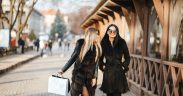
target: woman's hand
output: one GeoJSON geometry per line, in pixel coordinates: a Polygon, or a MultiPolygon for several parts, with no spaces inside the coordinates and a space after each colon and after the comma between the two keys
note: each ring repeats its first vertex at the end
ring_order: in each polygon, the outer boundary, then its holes
{"type": "Polygon", "coordinates": [[[93,78],[91,84],[92,82],[92,87],[94,87],[95,86],[97,82],[96,78],[93,78]]]}
{"type": "Polygon", "coordinates": [[[123,69],[125,73],[129,70],[128,66],[123,65],[123,69]]]}
{"type": "Polygon", "coordinates": [[[105,70],[105,66],[103,66],[103,70],[105,70]]]}
{"type": "Polygon", "coordinates": [[[62,70],[57,73],[61,75],[64,73],[64,72],[62,70]]]}

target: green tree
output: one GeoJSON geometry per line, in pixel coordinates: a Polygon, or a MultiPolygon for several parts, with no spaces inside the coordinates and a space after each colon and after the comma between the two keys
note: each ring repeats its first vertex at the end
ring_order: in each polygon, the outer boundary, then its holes
{"type": "Polygon", "coordinates": [[[54,37],[55,37],[55,34],[58,33],[58,35],[62,38],[64,34],[66,31],[66,27],[65,23],[63,19],[63,16],[62,18],[59,11],[58,11],[55,18],[54,23],[52,25],[51,32],[51,36],[54,37]]]}
{"type": "Polygon", "coordinates": [[[36,39],[36,36],[34,32],[32,30],[31,33],[30,32],[29,37],[30,41],[32,41],[36,39]]]}

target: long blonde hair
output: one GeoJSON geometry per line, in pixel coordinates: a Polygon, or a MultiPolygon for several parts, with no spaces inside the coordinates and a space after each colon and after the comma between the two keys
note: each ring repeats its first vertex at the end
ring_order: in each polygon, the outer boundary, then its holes
{"type": "Polygon", "coordinates": [[[85,34],[85,41],[81,49],[81,51],[79,57],[81,61],[82,61],[84,57],[91,47],[92,51],[93,49],[93,44],[95,46],[96,52],[95,63],[100,56],[101,56],[102,52],[101,45],[100,44],[100,40],[98,41],[96,41],[97,36],[97,32],[99,32],[94,28],[88,28],[87,32],[85,34]]]}

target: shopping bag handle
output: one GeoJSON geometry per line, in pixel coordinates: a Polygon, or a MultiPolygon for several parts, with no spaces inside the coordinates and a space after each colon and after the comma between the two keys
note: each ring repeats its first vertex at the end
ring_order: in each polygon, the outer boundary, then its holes
{"type": "Polygon", "coordinates": [[[52,75],[52,77],[55,77],[64,79],[68,79],[69,78],[64,78],[63,75],[59,76],[58,77],[58,73],[57,75],[52,75]]]}
{"type": "Polygon", "coordinates": [[[61,74],[57,73],[56,76],[61,77],[65,77],[61,74]]]}

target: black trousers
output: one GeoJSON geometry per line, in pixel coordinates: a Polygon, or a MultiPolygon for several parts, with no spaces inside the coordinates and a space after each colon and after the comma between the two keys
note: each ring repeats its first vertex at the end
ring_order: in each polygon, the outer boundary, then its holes
{"type": "Polygon", "coordinates": [[[121,93],[109,93],[111,94],[107,94],[107,96],[121,96],[121,93]]]}
{"type": "Polygon", "coordinates": [[[24,54],[24,46],[21,46],[21,53],[24,54]]]}

